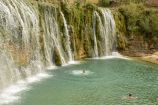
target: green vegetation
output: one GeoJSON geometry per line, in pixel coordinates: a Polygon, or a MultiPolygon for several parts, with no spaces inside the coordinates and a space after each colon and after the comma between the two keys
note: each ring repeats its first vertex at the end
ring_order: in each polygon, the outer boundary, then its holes
{"type": "Polygon", "coordinates": [[[117,0],[117,2],[122,3],[144,3],[148,0],[117,0]]]}
{"type": "MultiPolygon", "coordinates": [[[[92,35],[93,24],[92,19],[94,10],[97,8],[95,5],[89,3],[85,4],[82,4],[78,2],[76,2],[75,5],[69,6],[71,5],[63,4],[62,5],[60,9],[64,14],[66,19],[69,26],[70,33],[69,31],[69,33],[72,39],[71,41],[73,41],[70,43],[73,43],[72,47],[75,52],[76,52],[75,55],[79,58],[75,58],[77,59],[87,56],[85,57],[92,55],[89,53],[93,52],[91,50],[93,46],[92,35]]],[[[63,23],[60,24],[60,29],[63,29],[63,23]]],[[[60,22],[63,20],[59,20],[60,22]]]]}
{"type": "MultiPolygon", "coordinates": [[[[90,3],[82,2],[82,3],[77,0],[76,1],[74,5],[70,5],[64,2],[59,2],[61,3],[56,5],[51,3],[45,2],[36,2],[35,5],[37,5],[38,4],[41,33],[41,44],[42,48],[40,49],[44,49],[43,46],[43,42],[42,35],[44,31],[44,26],[42,26],[42,22],[44,22],[43,17],[44,19],[44,10],[47,11],[49,10],[52,11],[52,14],[55,13],[56,20],[58,23],[60,32],[59,33],[62,38],[61,37],[62,46],[64,46],[64,50],[66,53],[66,47],[64,33],[65,29],[62,17],[61,16],[60,11],[62,11],[66,19],[68,25],[69,31],[69,33],[71,37],[72,49],[74,53],[75,51],[75,59],[79,59],[83,57],[91,57],[91,53],[94,48],[94,41],[92,33],[93,33],[93,15],[94,11],[98,11],[99,14],[98,6],[109,7],[113,12],[116,24],[117,46],[118,51],[123,51],[131,48],[129,46],[133,45],[134,44],[130,41],[139,41],[146,44],[147,42],[147,50],[154,49],[156,49],[158,45],[157,40],[158,42],[158,10],[157,8],[146,5],[147,1],[148,0],[101,0],[100,4],[97,6],[97,5],[90,3]]],[[[99,22],[100,21],[96,20],[96,34],[98,41],[98,49],[102,49],[99,47],[99,43],[102,39],[103,38],[98,35],[100,34],[99,29],[99,22]]],[[[140,46],[145,47],[139,43],[134,43],[135,45],[133,48],[137,49],[136,46],[140,46]]],[[[60,61],[58,57],[55,57],[56,61],[59,66],[61,61],[60,61]]],[[[59,56],[57,51],[55,51],[56,56],[59,56]]]]}
{"type": "Polygon", "coordinates": [[[117,31],[120,36],[118,37],[122,39],[120,39],[118,40],[119,46],[120,49],[124,49],[128,47],[127,46],[125,42],[127,42],[131,44],[130,41],[130,39],[135,40],[144,41],[142,42],[147,43],[148,48],[146,49],[157,49],[158,43],[157,45],[158,37],[158,9],[156,8],[154,8],[148,7],[141,3],[139,4],[131,3],[128,5],[124,5],[117,8],[117,9],[118,10],[114,9],[115,12],[114,13],[117,27],[117,31]],[[132,39],[137,37],[138,38],[142,37],[144,39],[132,39]]]}
{"type": "Polygon", "coordinates": [[[102,0],[101,5],[104,6],[109,6],[110,2],[110,0],[102,0]]]}

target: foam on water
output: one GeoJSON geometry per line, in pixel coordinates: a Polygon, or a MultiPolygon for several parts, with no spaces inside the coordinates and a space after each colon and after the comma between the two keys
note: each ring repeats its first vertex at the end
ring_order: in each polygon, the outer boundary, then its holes
{"type": "Polygon", "coordinates": [[[74,75],[80,76],[81,75],[88,75],[92,73],[92,72],[88,70],[82,71],[84,70],[73,70],[71,73],[74,75]]]}
{"type": "Polygon", "coordinates": [[[112,55],[102,57],[99,59],[109,59],[118,58],[122,59],[131,60],[130,58],[124,56],[117,52],[112,52],[112,55]]]}
{"type": "Polygon", "coordinates": [[[80,64],[80,61],[71,61],[69,62],[67,63],[69,64],[80,64]]]}
{"type": "Polygon", "coordinates": [[[20,93],[26,91],[30,89],[29,84],[40,81],[45,78],[48,78],[52,76],[46,73],[40,73],[36,75],[28,78],[27,79],[18,81],[16,84],[12,85],[9,87],[3,90],[1,94],[0,95],[0,105],[4,105],[5,103],[5,105],[16,101],[20,99],[20,93]]]}
{"type": "Polygon", "coordinates": [[[112,59],[117,58],[129,60],[133,60],[129,58],[125,56],[124,56],[117,52],[112,52],[112,55],[100,57],[91,58],[94,59],[112,59]]]}
{"type": "Polygon", "coordinates": [[[28,78],[26,79],[28,83],[31,83],[40,81],[45,78],[51,77],[51,76],[45,73],[40,73],[36,75],[28,78]]]}
{"type": "Polygon", "coordinates": [[[81,61],[70,61],[67,63],[62,65],[63,67],[76,64],[81,64],[81,61]]]}
{"type": "MultiPolygon", "coordinates": [[[[42,79],[51,77],[53,75],[50,75],[46,73],[38,73],[37,75],[29,77],[24,80],[20,80],[15,84],[3,90],[0,95],[0,105],[9,104],[14,102],[20,99],[20,93],[26,91],[30,89],[30,86],[29,85],[33,83],[41,81],[42,79]]],[[[77,75],[87,75],[91,73],[91,72],[86,70],[84,74],[82,70],[74,70],[72,73],[72,74],[77,75]]],[[[67,64],[66,64],[62,66],[67,66],[73,64],[80,64],[80,62],[78,61],[72,61],[67,64]]],[[[52,70],[58,67],[54,66],[51,66],[46,69],[51,70],[52,70]]]]}
{"type": "Polygon", "coordinates": [[[8,104],[12,102],[16,101],[21,98],[20,97],[20,96],[17,95],[20,93],[20,92],[28,90],[29,88],[26,83],[20,82],[19,83],[15,83],[17,84],[11,86],[4,90],[3,91],[0,95],[0,105],[8,104]]]}
{"type": "Polygon", "coordinates": [[[49,70],[57,69],[57,66],[50,66],[45,69],[49,70]]]}

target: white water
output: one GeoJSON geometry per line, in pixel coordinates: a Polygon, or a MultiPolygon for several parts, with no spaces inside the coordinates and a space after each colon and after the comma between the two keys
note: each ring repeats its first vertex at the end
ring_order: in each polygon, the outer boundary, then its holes
{"type": "Polygon", "coordinates": [[[14,101],[19,99],[20,98],[17,94],[24,90],[28,90],[27,85],[31,83],[39,81],[43,78],[50,77],[46,74],[41,73],[45,71],[47,66],[51,67],[55,65],[52,59],[53,59],[53,53],[55,49],[56,49],[58,53],[61,60],[62,64],[66,64],[67,61],[65,59],[66,54],[63,50],[60,39],[58,25],[55,19],[54,12],[51,8],[49,9],[45,9],[43,12],[44,16],[41,20],[42,25],[40,28],[39,19],[39,11],[28,2],[24,0],[0,0],[0,105],[3,104],[7,104],[14,101]],[[43,49],[43,52],[40,50],[43,49]],[[43,33],[41,36],[41,32],[43,33]],[[41,38],[42,36],[42,40],[41,42],[41,38]]]}
{"type": "Polygon", "coordinates": [[[98,52],[98,48],[96,34],[96,27],[97,17],[99,17],[98,13],[95,11],[93,15],[93,28],[94,42],[94,48],[95,56],[93,57],[98,57],[99,56],[98,52]]]}
{"type": "Polygon", "coordinates": [[[85,71],[81,70],[74,70],[70,73],[77,76],[84,76],[92,74],[92,72],[88,70],[83,70],[85,71]]]}
{"type": "Polygon", "coordinates": [[[97,44],[98,39],[96,39],[96,30],[95,32],[96,24],[97,24],[96,21],[98,20],[99,27],[100,37],[102,38],[101,43],[103,43],[99,46],[101,46],[100,53],[104,53],[100,56],[107,56],[111,55],[114,50],[115,42],[116,38],[115,40],[115,22],[112,14],[110,10],[111,9],[103,8],[99,8],[99,9],[101,13],[100,15],[96,10],[94,13],[94,20],[93,24],[94,38],[95,48],[96,58],[99,51],[96,51],[99,49],[97,48],[98,44],[97,44]]]}
{"type": "Polygon", "coordinates": [[[2,91],[0,95],[0,105],[2,105],[12,103],[20,99],[21,98],[20,96],[21,92],[25,91],[29,91],[27,90],[31,89],[30,83],[31,84],[35,82],[41,81],[42,79],[51,77],[52,76],[45,73],[40,73],[36,75],[25,79],[23,80],[17,81],[19,82],[14,83],[14,85],[12,85],[2,91]]]}
{"type": "Polygon", "coordinates": [[[78,61],[72,61],[68,62],[68,64],[80,64],[82,62],[78,61]]]}
{"type": "Polygon", "coordinates": [[[0,18],[1,23],[0,40],[1,38],[0,45],[0,52],[1,52],[0,56],[1,64],[4,65],[0,67],[0,72],[1,76],[0,80],[1,84],[2,84],[0,88],[3,88],[13,83],[18,80],[35,74],[42,71],[43,65],[40,52],[39,33],[39,26],[38,15],[33,7],[28,6],[28,4],[22,0],[0,0],[0,10],[1,20],[0,18]],[[24,65],[24,63],[28,63],[27,67],[23,68],[22,67],[18,67],[18,65],[24,65]]]}
{"type": "Polygon", "coordinates": [[[65,31],[66,41],[65,45],[66,44],[67,51],[69,56],[69,62],[73,62],[74,61],[73,57],[74,58],[72,54],[71,43],[69,32],[67,22],[63,13],[64,12],[60,12],[61,15],[63,19],[64,23],[65,31]]]}
{"type": "Polygon", "coordinates": [[[129,58],[125,56],[124,56],[117,52],[112,52],[112,54],[108,56],[104,56],[96,59],[110,59],[117,58],[122,59],[131,60],[133,60],[129,58]]]}
{"type": "MultiPolygon", "coordinates": [[[[54,52],[57,53],[61,61],[62,65],[66,65],[67,63],[72,64],[77,64],[81,62],[75,62],[72,52],[69,32],[66,20],[63,13],[61,11],[61,15],[63,19],[65,31],[67,49],[66,53],[62,45],[62,41],[59,28],[56,17],[56,12],[51,7],[47,6],[40,11],[35,7],[33,7],[30,3],[25,0],[0,0],[0,94],[0,104],[7,104],[14,101],[20,98],[19,92],[26,90],[25,91],[29,89],[29,84],[42,80],[42,78],[46,78],[50,76],[44,73],[43,72],[47,69],[51,69],[56,67],[54,61],[54,52]]],[[[114,21],[111,14],[109,10],[105,9],[101,9],[102,13],[100,16],[97,12],[95,13],[96,17],[94,19],[94,40],[95,46],[94,48],[95,52],[95,56],[98,57],[100,52],[98,47],[95,27],[97,20],[99,20],[100,34],[103,38],[105,40],[103,45],[104,55],[109,55],[111,54],[114,35],[113,35],[115,30],[114,21]]],[[[79,75],[82,74],[87,75],[91,72],[87,70],[84,72],[80,70],[71,72],[75,75],[79,75]]]]}
{"type": "Polygon", "coordinates": [[[49,63],[50,65],[47,66],[52,66],[51,63],[52,63],[53,55],[53,51],[56,49],[61,59],[62,64],[66,64],[66,62],[65,58],[66,54],[64,52],[61,42],[59,34],[59,30],[57,22],[55,19],[54,12],[51,8],[52,7],[44,9],[44,20],[42,24],[44,25],[43,28],[44,32],[43,36],[44,42],[44,46],[45,50],[43,51],[45,51],[46,59],[49,63]]]}
{"type": "Polygon", "coordinates": [[[104,36],[105,34],[105,47],[106,51],[105,54],[106,56],[110,54],[111,54],[111,53],[113,49],[113,43],[115,42],[113,42],[115,39],[115,22],[112,14],[110,10],[108,9],[102,8],[99,10],[101,10],[103,17],[104,21],[103,22],[103,31],[102,29],[104,36]]]}
{"type": "Polygon", "coordinates": [[[87,59],[115,59],[116,58],[128,60],[133,60],[131,58],[124,56],[117,52],[112,52],[111,55],[107,56],[98,57],[90,58],[87,59]]]}

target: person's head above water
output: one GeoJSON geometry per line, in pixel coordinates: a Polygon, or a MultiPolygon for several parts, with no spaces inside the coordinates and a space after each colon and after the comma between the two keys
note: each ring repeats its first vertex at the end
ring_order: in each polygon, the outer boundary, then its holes
{"type": "Polygon", "coordinates": [[[127,95],[130,97],[133,95],[130,93],[127,95]]]}

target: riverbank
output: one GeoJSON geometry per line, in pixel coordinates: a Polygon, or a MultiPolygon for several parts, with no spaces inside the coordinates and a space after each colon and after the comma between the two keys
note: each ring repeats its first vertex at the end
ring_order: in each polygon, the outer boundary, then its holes
{"type": "Polygon", "coordinates": [[[158,64],[158,52],[156,52],[147,56],[143,56],[139,59],[141,59],[145,61],[153,63],[158,64]]]}
{"type": "Polygon", "coordinates": [[[127,56],[131,57],[135,59],[143,60],[143,61],[152,63],[157,64],[158,64],[158,51],[153,53],[149,52],[150,51],[144,52],[140,52],[132,51],[128,52],[130,51],[123,51],[125,52],[121,52],[121,54],[127,56]]]}

